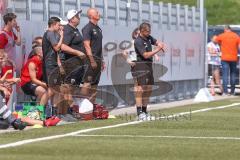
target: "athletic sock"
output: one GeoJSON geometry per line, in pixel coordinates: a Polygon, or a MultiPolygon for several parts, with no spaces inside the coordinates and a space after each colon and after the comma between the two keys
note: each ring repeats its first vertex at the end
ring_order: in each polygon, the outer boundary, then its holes
{"type": "Polygon", "coordinates": [[[53,109],[52,105],[49,105],[49,104],[45,106],[45,110],[46,118],[47,119],[53,116],[53,109]]]}
{"type": "Polygon", "coordinates": [[[58,108],[55,106],[53,106],[52,109],[52,116],[57,116],[58,108]]]}
{"type": "Polygon", "coordinates": [[[147,106],[142,106],[142,112],[146,113],[147,115],[147,106]]]}
{"type": "Polygon", "coordinates": [[[72,107],[69,106],[68,109],[67,113],[70,114],[74,113],[73,112],[72,107]]]}
{"type": "Polygon", "coordinates": [[[137,106],[137,113],[138,117],[142,112],[142,110],[141,106],[137,106]]]}

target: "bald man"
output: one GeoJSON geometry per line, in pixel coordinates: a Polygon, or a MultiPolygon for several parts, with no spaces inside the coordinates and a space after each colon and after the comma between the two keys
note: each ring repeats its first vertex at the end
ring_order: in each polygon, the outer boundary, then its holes
{"type": "Polygon", "coordinates": [[[89,100],[93,103],[95,102],[96,94],[96,89],[100,80],[101,72],[102,66],[104,65],[103,61],[102,50],[102,41],[103,37],[101,28],[98,26],[98,22],[100,19],[100,15],[97,9],[93,8],[89,8],[87,12],[88,18],[89,18],[89,22],[82,30],[83,37],[85,50],[86,50],[87,59],[84,78],[84,83],[82,89],[82,94],[88,97],[89,100]]]}

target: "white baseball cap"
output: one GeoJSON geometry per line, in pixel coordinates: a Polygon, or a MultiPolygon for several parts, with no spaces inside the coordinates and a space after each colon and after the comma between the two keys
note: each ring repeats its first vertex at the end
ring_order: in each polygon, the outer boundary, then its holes
{"type": "Polygon", "coordinates": [[[71,19],[78,14],[79,14],[83,11],[82,10],[78,11],[73,9],[71,11],[70,9],[67,13],[67,19],[70,20],[71,19]]]}
{"type": "Polygon", "coordinates": [[[65,21],[60,17],[58,17],[60,20],[60,24],[63,25],[67,25],[68,23],[69,22],[65,21]]]}

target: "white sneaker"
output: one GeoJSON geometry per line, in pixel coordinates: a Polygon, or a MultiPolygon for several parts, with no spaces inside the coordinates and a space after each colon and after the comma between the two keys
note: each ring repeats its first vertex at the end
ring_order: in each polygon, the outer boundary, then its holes
{"type": "Polygon", "coordinates": [[[75,122],[69,122],[62,120],[58,122],[56,126],[66,125],[68,124],[77,123],[75,122]]]}
{"type": "Polygon", "coordinates": [[[151,121],[156,120],[156,117],[151,115],[152,114],[147,113],[146,115],[146,119],[147,121],[151,121]]]}
{"type": "Polygon", "coordinates": [[[144,121],[146,118],[146,114],[143,112],[139,114],[137,118],[139,121],[144,121]]]}
{"type": "Polygon", "coordinates": [[[150,114],[147,113],[147,114],[143,112],[144,113],[142,113],[138,116],[138,120],[141,121],[149,121],[156,120],[156,118],[155,117],[150,115],[150,114]]]}

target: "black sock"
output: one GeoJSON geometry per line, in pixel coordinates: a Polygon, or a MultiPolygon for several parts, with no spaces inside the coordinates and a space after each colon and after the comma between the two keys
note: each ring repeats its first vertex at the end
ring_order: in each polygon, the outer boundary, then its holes
{"type": "Polygon", "coordinates": [[[72,114],[73,112],[72,107],[68,107],[68,111],[67,112],[68,114],[72,114]]]}
{"type": "Polygon", "coordinates": [[[147,113],[147,106],[142,106],[142,112],[147,113]]]}
{"type": "Polygon", "coordinates": [[[45,108],[46,119],[50,118],[51,116],[52,118],[52,111],[53,113],[52,108],[54,108],[50,105],[46,105],[45,108]]]}
{"type": "Polygon", "coordinates": [[[141,106],[137,106],[137,113],[138,117],[142,112],[142,110],[141,106]]]}
{"type": "Polygon", "coordinates": [[[57,116],[57,111],[58,111],[57,107],[52,107],[52,116],[57,116]]]}

